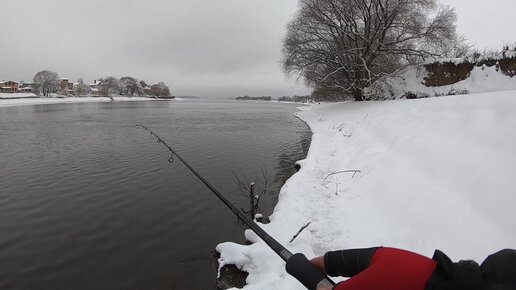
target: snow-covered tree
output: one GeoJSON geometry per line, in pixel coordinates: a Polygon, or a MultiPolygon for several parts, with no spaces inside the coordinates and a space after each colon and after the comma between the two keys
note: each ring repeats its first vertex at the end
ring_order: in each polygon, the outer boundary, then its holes
{"type": "Polygon", "coordinates": [[[99,79],[99,83],[100,83],[99,88],[100,92],[104,95],[109,97],[110,93],[115,93],[115,94],[119,93],[120,89],[119,81],[117,78],[113,77],[110,76],[103,79],[99,79]]]}
{"type": "Polygon", "coordinates": [[[457,36],[455,23],[457,18],[454,10],[446,6],[439,5],[436,0],[300,0],[299,10],[288,26],[283,45],[283,69],[287,75],[297,75],[318,92],[328,91],[334,94],[348,95],[359,101],[368,99],[363,90],[388,75],[392,75],[407,65],[416,63],[427,58],[436,57],[448,54],[461,44],[461,38],[457,36]]]}
{"type": "Polygon", "coordinates": [[[79,78],[77,85],[75,90],[78,96],[83,96],[89,93],[90,91],[90,90],[89,86],[85,85],[83,79],[81,78],[79,78]]]}
{"type": "Polygon", "coordinates": [[[138,81],[137,79],[130,77],[122,77],[120,80],[120,94],[123,95],[130,95],[132,96],[136,94],[137,95],[141,95],[143,94],[141,85],[138,81]]]}
{"type": "Polygon", "coordinates": [[[39,72],[33,77],[34,89],[38,95],[42,95],[46,97],[51,93],[56,92],[59,88],[58,82],[59,80],[59,75],[55,72],[44,70],[39,72]]]}
{"type": "Polygon", "coordinates": [[[168,86],[163,82],[160,82],[156,84],[151,86],[151,94],[155,96],[162,97],[170,97],[170,90],[168,86]]]}

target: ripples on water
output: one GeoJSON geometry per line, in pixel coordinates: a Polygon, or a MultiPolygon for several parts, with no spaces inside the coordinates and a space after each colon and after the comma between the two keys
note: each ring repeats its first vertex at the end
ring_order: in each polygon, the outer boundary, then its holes
{"type": "Polygon", "coordinates": [[[263,166],[270,173],[273,184],[262,202],[262,212],[270,215],[280,186],[292,174],[293,162],[304,157],[309,144],[310,133],[306,125],[293,117],[295,106],[282,104],[221,101],[175,101],[171,102],[148,102],[44,105],[0,108],[0,289],[212,289],[216,271],[211,257],[216,243],[229,240],[243,242],[243,227],[219,201],[177,160],[172,165],[167,162],[167,151],[144,131],[133,126],[140,122],[153,129],[188,160],[196,169],[240,207],[246,207],[248,202],[235,186],[234,172],[255,176],[263,166]]]}

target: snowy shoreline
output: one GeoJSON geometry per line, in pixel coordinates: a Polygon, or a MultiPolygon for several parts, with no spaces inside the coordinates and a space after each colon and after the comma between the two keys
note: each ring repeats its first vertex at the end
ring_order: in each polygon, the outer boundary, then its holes
{"type": "Polygon", "coordinates": [[[31,105],[56,104],[75,103],[82,103],[105,102],[120,102],[143,101],[164,101],[164,100],[152,98],[142,97],[112,96],[113,100],[108,97],[50,97],[46,98],[34,97],[4,98],[0,98],[0,107],[31,105]]]}
{"type": "MultiPolygon", "coordinates": [[[[293,252],[302,252],[310,258],[330,250],[381,245],[405,248],[431,257],[435,249],[441,249],[454,260],[465,259],[483,260],[486,256],[503,248],[514,248],[516,244],[516,213],[512,208],[516,201],[514,191],[516,184],[513,174],[516,170],[516,137],[513,132],[516,127],[516,91],[499,92],[412,100],[328,104],[303,107],[296,115],[308,124],[313,134],[307,158],[300,162],[303,168],[288,180],[282,188],[270,224],[260,225],[275,238],[293,252]],[[289,240],[307,221],[312,224],[290,245],[289,240]],[[336,173],[344,170],[361,170],[354,176],[350,173],[336,173]]],[[[246,289],[302,289],[301,285],[284,271],[284,263],[253,233],[247,230],[244,236],[254,244],[248,246],[229,242],[219,244],[216,249],[221,255],[218,265],[232,264],[249,273],[246,289]]]]}

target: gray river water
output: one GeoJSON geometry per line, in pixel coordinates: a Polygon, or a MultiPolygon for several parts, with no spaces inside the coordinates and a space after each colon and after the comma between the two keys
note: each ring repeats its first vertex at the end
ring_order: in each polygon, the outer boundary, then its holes
{"type": "Polygon", "coordinates": [[[271,213],[281,185],[293,172],[293,162],[306,156],[311,134],[306,125],[294,117],[295,105],[255,102],[191,100],[192,101],[95,103],[0,107],[0,289],[97,290],[106,289],[214,289],[217,262],[212,258],[215,246],[222,241],[243,242],[243,225],[177,160],[170,165],[168,152],[146,132],[134,126],[141,123],[153,129],[197,169],[202,175],[240,207],[247,208],[250,200],[235,185],[235,175],[253,178],[263,169],[269,174],[269,186],[261,201],[261,209],[265,216],[271,213]]]}

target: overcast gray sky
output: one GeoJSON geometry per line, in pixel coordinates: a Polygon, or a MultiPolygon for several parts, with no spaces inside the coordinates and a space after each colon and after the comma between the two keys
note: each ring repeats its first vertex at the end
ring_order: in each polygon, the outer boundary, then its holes
{"type": "MultiPolygon", "coordinates": [[[[281,42],[287,22],[292,18],[297,8],[297,0],[16,0],[12,1],[0,0],[0,27],[2,34],[0,41],[0,79],[6,79],[30,81],[35,73],[43,69],[55,70],[62,77],[67,77],[74,81],[82,76],[87,83],[98,77],[113,76],[120,77],[128,75],[152,83],[163,81],[168,84],[175,95],[219,96],[260,95],[271,95],[276,96],[308,93],[308,90],[294,80],[286,80],[279,66],[281,54],[281,42]]],[[[502,44],[516,42],[516,19],[513,15],[516,10],[516,0],[473,1],[469,0],[449,0],[442,2],[456,8],[459,18],[457,31],[467,37],[470,42],[480,48],[499,48],[502,44]]]]}

